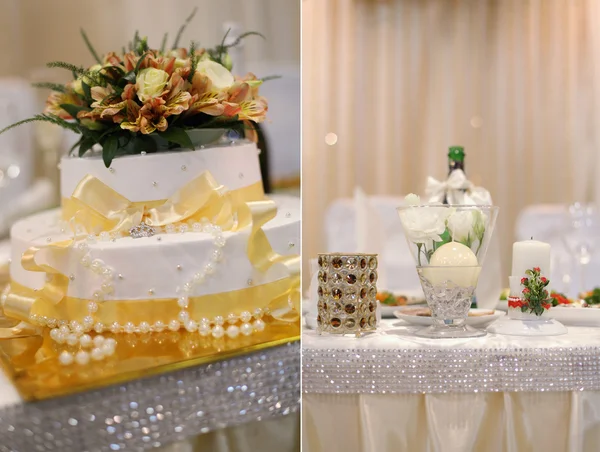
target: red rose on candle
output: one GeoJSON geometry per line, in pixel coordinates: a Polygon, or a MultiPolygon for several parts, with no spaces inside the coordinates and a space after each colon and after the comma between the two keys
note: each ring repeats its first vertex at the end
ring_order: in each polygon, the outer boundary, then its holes
{"type": "Polygon", "coordinates": [[[522,292],[522,293],[526,294],[530,293],[530,289],[529,288],[525,288],[522,292]]]}
{"type": "Polygon", "coordinates": [[[546,277],[542,277],[541,280],[544,284],[545,283],[548,281],[546,277]]]}
{"type": "Polygon", "coordinates": [[[528,280],[527,278],[522,278],[521,280],[521,284],[523,285],[527,284],[528,280]]]}
{"type": "Polygon", "coordinates": [[[533,271],[534,269],[534,271],[539,273],[540,272],[540,268],[538,267],[534,267],[533,271]]]}

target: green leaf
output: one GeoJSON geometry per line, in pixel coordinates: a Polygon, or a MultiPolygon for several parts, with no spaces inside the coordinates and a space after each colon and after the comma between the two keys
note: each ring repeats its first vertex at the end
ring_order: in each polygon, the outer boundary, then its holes
{"type": "Polygon", "coordinates": [[[160,53],[163,55],[166,49],[166,44],[168,37],[168,33],[165,33],[162,40],[160,49],[160,53]]]}
{"type": "Polygon", "coordinates": [[[196,6],[192,12],[186,19],[179,29],[175,39],[172,46],[172,49],[176,49],[178,46],[182,35],[186,27],[187,27],[194,17],[196,13],[198,8],[196,6]]]}
{"type": "Polygon", "coordinates": [[[90,149],[96,144],[96,142],[93,138],[89,137],[85,137],[85,138],[82,137],[79,147],[78,155],[81,157],[90,149]]]}
{"type": "MultiPolygon", "coordinates": [[[[222,42],[222,46],[226,49],[230,48],[235,47],[240,44],[243,39],[249,36],[258,36],[266,40],[265,36],[258,32],[250,31],[251,32],[246,32],[240,35],[234,42],[229,45],[226,46],[224,45],[225,37],[222,42]]],[[[227,35],[226,33],[225,38],[227,35]]]]}
{"type": "Polygon", "coordinates": [[[93,47],[88,37],[83,28],[81,28],[80,31],[82,37],[88,49],[94,58],[97,62],[97,63],[102,64],[102,62],[100,58],[93,47]]]}
{"type": "Polygon", "coordinates": [[[84,106],[80,106],[73,104],[60,104],[60,108],[66,111],[70,115],[74,118],[77,118],[77,114],[81,111],[89,111],[89,108],[84,106]]]}
{"type": "Polygon", "coordinates": [[[38,83],[32,83],[32,86],[36,88],[49,89],[53,91],[61,92],[62,93],[66,93],[66,89],[65,85],[47,82],[42,82],[38,83]]]}
{"type": "Polygon", "coordinates": [[[136,138],[132,140],[133,145],[132,154],[141,154],[142,151],[149,153],[156,152],[158,149],[158,145],[156,140],[151,136],[145,135],[141,135],[136,137],[136,138]]]}
{"type": "Polygon", "coordinates": [[[47,63],[46,67],[53,68],[59,68],[66,69],[78,75],[82,75],[86,74],[87,70],[80,66],[78,66],[68,63],[60,61],[56,61],[48,63],[47,63]]]}
{"type": "Polygon", "coordinates": [[[260,80],[263,82],[265,82],[282,78],[282,76],[278,75],[272,75],[270,76],[266,76],[259,79],[260,80]]]}
{"type": "Polygon", "coordinates": [[[521,310],[523,313],[527,311],[528,307],[527,306],[523,306],[522,305],[521,310]]]}
{"type": "Polygon", "coordinates": [[[68,155],[71,155],[77,146],[78,147],[80,145],[84,138],[83,135],[69,150],[68,155]]]}
{"type": "Polygon", "coordinates": [[[111,165],[112,161],[117,154],[119,146],[119,137],[116,135],[111,135],[106,138],[103,144],[103,149],[102,154],[104,163],[107,168],[111,165]]]}
{"type": "Polygon", "coordinates": [[[172,143],[174,143],[184,148],[193,149],[194,146],[189,136],[184,129],[176,127],[171,127],[163,132],[159,132],[158,135],[163,138],[172,143]]]}
{"type": "Polygon", "coordinates": [[[86,100],[92,100],[91,91],[91,89],[89,85],[83,81],[82,82],[81,84],[86,100]]]}

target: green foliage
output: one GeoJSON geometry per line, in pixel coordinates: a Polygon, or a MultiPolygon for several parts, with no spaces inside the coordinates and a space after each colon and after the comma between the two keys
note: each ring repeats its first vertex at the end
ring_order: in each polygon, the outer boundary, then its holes
{"type": "Polygon", "coordinates": [[[192,41],[190,45],[189,53],[191,61],[191,68],[190,73],[187,80],[191,83],[193,79],[195,73],[197,69],[199,58],[196,54],[195,56],[196,49],[196,45],[194,41],[192,41]]]}
{"type": "Polygon", "coordinates": [[[102,61],[95,50],[90,41],[86,33],[82,27],[80,31],[82,37],[88,49],[98,64],[102,64],[102,61]]]}
{"type": "Polygon", "coordinates": [[[546,288],[549,284],[549,280],[540,274],[540,270],[538,267],[525,271],[529,278],[524,278],[521,284],[524,288],[522,292],[522,297],[527,304],[526,306],[521,307],[522,313],[527,311],[541,317],[545,310],[545,305],[551,305],[552,301],[546,288]]]}
{"type": "Polygon", "coordinates": [[[193,19],[196,13],[198,8],[196,6],[192,12],[186,19],[184,23],[182,24],[177,33],[174,41],[172,46],[172,50],[176,49],[179,45],[179,42],[182,36],[182,35],[186,28],[193,19]]]}
{"type": "Polygon", "coordinates": [[[188,135],[183,128],[175,127],[170,127],[163,132],[159,132],[158,135],[163,138],[172,143],[174,143],[184,148],[193,149],[194,146],[188,135]]]}
{"type": "Polygon", "coordinates": [[[65,85],[47,82],[42,82],[38,83],[32,83],[32,86],[36,88],[48,89],[59,92],[64,93],[67,91],[65,85]]]}
{"type": "Polygon", "coordinates": [[[61,61],[54,61],[46,64],[47,67],[52,68],[60,68],[68,70],[73,73],[74,79],[80,75],[84,75],[89,71],[80,66],[73,65],[73,64],[61,61]]]}
{"type": "Polygon", "coordinates": [[[51,114],[38,114],[30,118],[19,121],[0,130],[0,134],[4,133],[9,130],[21,125],[34,122],[47,122],[55,124],[72,131],[76,133],[82,133],[81,128],[78,124],[74,124],[64,120],[55,115],[51,114]]]}
{"type": "Polygon", "coordinates": [[[168,33],[165,33],[162,40],[160,49],[160,53],[164,53],[166,49],[166,45],[168,37],[168,33]]]}
{"type": "Polygon", "coordinates": [[[595,288],[591,293],[584,298],[585,302],[590,305],[595,305],[600,304],[600,288],[595,288]]]}
{"type": "Polygon", "coordinates": [[[226,45],[225,43],[228,36],[231,30],[230,28],[225,34],[222,40],[221,44],[212,49],[207,50],[211,58],[215,61],[224,66],[226,65],[223,58],[227,53],[228,49],[235,47],[241,43],[243,39],[249,36],[259,36],[266,39],[261,33],[255,32],[246,32],[237,37],[232,43],[226,45]]]}

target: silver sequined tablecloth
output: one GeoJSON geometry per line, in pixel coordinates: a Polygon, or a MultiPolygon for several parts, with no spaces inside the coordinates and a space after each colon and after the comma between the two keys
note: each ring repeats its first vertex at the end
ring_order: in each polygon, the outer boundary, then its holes
{"type": "Polygon", "coordinates": [[[114,386],[99,390],[41,402],[18,404],[0,409],[0,452],[17,451],[21,452],[46,451],[75,452],[134,451],[156,448],[203,433],[248,422],[273,419],[293,413],[299,409],[300,387],[300,344],[295,342],[228,360],[114,386]]]}
{"type": "Polygon", "coordinates": [[[577,391],[600,390],[600,329],[587,327],[569,327],[568,335],[545,337],[526,337],[490,335],[481,338],[433,340],[414,337],[415,328],[397,320],[384,320],[378,332],[362,338],[317,335],[315,331],[305,330],[303,334],[303,374],[302,389],[304,393],[343,394],[422,393],[457,393],[535,391],[577,391]]]}

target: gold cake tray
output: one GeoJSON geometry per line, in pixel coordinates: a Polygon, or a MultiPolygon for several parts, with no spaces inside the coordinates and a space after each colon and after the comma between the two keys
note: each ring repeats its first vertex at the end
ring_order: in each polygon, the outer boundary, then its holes
{"type": "Polygon", "coordinates": [[[65,346],[56,344],[48,335],[47,329],[43,335],[20,338],[0,339],[0,365],[25,401],[40,400],[92,390],[133,380],[230,359],[296,341],[300,340],[300,328],[298,323],[269,324],[264,331],[247,336],[239,336],[235,339],[203,337],[196,333],[168,331],[143,335],[129,334],[102,334],[116,339],[117,343],[115,354],[107,359],[82,366],[77,364],[62,366],[58,360],[58,355],[65,346]]]}

